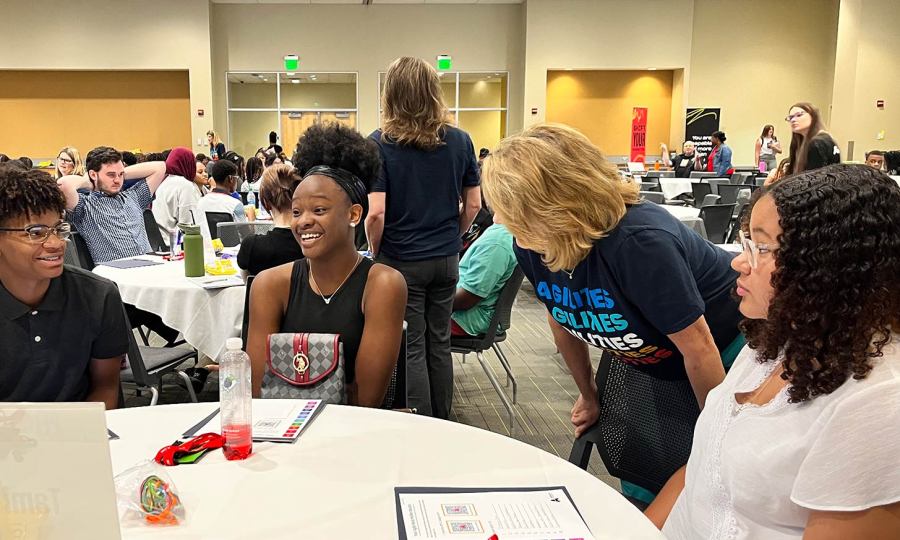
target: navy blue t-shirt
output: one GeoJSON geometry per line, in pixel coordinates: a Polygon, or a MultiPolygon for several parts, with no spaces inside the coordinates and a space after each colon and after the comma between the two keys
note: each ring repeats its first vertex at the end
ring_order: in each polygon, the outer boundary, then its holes
{"type": "Polygon", "coordinates": [[[445,126],[442,138],[443,144],[432,150],[424,150],[406,145],[399,145],[383,140],[381,129],[369,135],[379,146],[383,165],[381,174],[372,185],[371,192],[385,192],[386,202],[384,231],[379,252],[392,259],[404,261],[417,261],[449,256],[460,253],[462,246],[459,224],[459,205],[463,187],[479,186],[479,174],[473,143],[466,132],[451,126],[445,126]]]}
{"type": "Polygon", "coordinates": [[[704,314],[719,351],[724,350],[740,334],[737,325],[741,318],[737,301],[730,295],[738,274],[729,267],[733,256],[695,234],[664,209],[652,202],[629,206],[624,217],[606,238],[598,240],[587,257],[576,266],[571,277],[565,272],[550,272],[541,260],[540,254],[515,246],[516,255],[522,269],[553,318],[570,333],[589,344],[607,351],[625,362],[660,379],[686,379],[682,355],[667,335],[682,331],[704,314]]]}

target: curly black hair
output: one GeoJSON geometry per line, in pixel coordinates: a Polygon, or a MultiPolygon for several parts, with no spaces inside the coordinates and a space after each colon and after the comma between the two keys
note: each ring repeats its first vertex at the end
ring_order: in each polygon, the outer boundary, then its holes
{"type": "Polygon", "coordinates": [[[0,223],[4,224],[9,220],[23,216],[29,218],[47,212],[51,212],[62,215],[65,210],[65,198],[55,181],[48,173],[35,169],[27,170],[20,164],[13,166],[6,164],[0,164],[0,223]]]}
{"type": "Polygon", "coordinates": [[[774,291],[766,320],[744,320],[740,325],[761,363],[785,356],[783,379],[789,381],[789,398],[794,404],[833,392],[851,377],[862,380],[872,369],[871,360],[881,356],[883,347],[891,340],[891,332],[900,330],[900,205],[900,187],[888,176],[866,165],[833,165],[783,179],[754,199],[754,203],[766,196],[771,196],[777,209],[781,228],[771,281],[774,291]]]}
{"type": "Polygon", "coordinates": [[[368,190],[381,171],[381,159],[377,144],[373,141],[364,137],[356,130],[339,123],[327,122],[309,127],[300,138],[292,161],[299,174],[303,176],[313,167],[321,165],[343,169],[353,174],[361,180],[368,190]]]}

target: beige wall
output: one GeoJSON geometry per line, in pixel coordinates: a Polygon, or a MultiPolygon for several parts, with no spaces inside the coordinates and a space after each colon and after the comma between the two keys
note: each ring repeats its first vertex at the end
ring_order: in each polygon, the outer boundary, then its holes
{"type": "Polygon", "coordinates": [[[755,141],[765,124],[774,124],[779,140],[789,141],[790,133],[783,119],[792,102],[811,101],[821,109],[824,121],[828,122],[834,72],[834,57],[837,22],[837,0],[694,0],[693,43],[687,89],[687,107],[718,107],[722,109],[720,124],[734,153],[734,165],[752,165],[755,141]]]}
{"type": "MultiPolygon", "coordinates": [[[[3,28],[0,32],[0,69],[81,70],[189,70],[191,130],[195,152],[206,147],[204,133],[212,127],[210,64],[209,6],[207,0],[154,0],[150,2],[112,2],[104,0],[33,0],[4,2],[2,9],[3,28]],[[201,118],[196,115],[196,109],[205,109],[207,116],[201,118]],[[204,138],[203,146],[197,146],[197,138],[204,138]]],[[[62,146],[69,141],[57,140],[53,146],[62,146]]],[[[127,123],[129,118],[119,118],[114,121],[127,123]]],[[[48,134],[56,138],[59,134],[48,134]]]]}
{"type": "MultiPolygon", "coordinates": [[[[359,97],[359,130],[367,134],[378,126],[378,71],[384,71],[391,61],[402,55],[413,55],[432,61],[438,54],[447,53],[453,56],[453,69],[461,71],[511,71],[512,102],[520,104],[523,72],[519,68],[523,58],[521,14],[522,5],[378,5],[368,6],[346,5],[262,5],[212,4],[212,62],[217,129],[225,132],[225,72],[231,70],[281,71],[283,54],[298,53],[302,71],[358,71],[359,97]]],[[[516,108],[510,119],[510,127],[521,126],[521,108],[516,108]]]]}
{"type": "Polygon", "coordinates": [[[841,0],[834,85],[833,109],[831,130],[847,156],[848,142],[854,141],[853,160],[862,161],[866,151],[873,149],[900,149],[900,55],[900,32],[896,15],[897,3],[893,0],[841,0]],[[882,111],[876,108],[876,100],[885,100],[885,107],[882,111]],[[878,134],[884,130],[884,139],[878,140],[878,134]]]}
{"type": "MultiPolygon", "coordinates": [[[[544,121],[546,117],[546,87],[548,70],[568,68],[590,70],[630,70],[654,67],[662,69],[689,69],[692,41],[693,0],[652,0],[623,2],[619,0],[527,0],[526,28],[525,81],[523,110],[525,125],[544,121]],[[537,115],[531,115],[531,108],[537,108],[537,115]]],[[[682,103],[672,103],[672,124],[683,124],[682,103]]],[[[669,136],[670,140],[677,140],[684,131],[672,129],[669,136]]]]}
{"type": "Polygon", "coordinates": [[[581,131],[608,156],[629,156],[631,145],[631,129],[634,107],[647,107],[648,113],[646,155],[659,155],[659,143],[669,139],[672,102],[673,71],[593,71],[552,71],[548,74],[547,89],[547,121],[567,124],[581,131]]]}

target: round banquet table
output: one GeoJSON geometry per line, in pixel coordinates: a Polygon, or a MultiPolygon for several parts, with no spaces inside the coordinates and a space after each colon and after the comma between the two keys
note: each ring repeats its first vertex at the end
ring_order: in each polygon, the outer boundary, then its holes
{"type": "Polygon", "coordinates": [[[690,229],[698,233],[702,238],[707,239],[707,234],[703,220],[700,217],[700,209],[690,206],[685,206],[664,204],[660,206],[666,210],[684,224],[690,229]]]}
{"type": "MultiPolygon", "coordinates": [[[[227,462],[221,451],[212,451],[198,463],[166,468],[186,508],[186,522],[175,528],[123,527],[123,538],[234,539],[260,538],[365,539],[397,538],[398,532],[393,488],[399,486],[476,487],[566,486],[596,539],[663,539],[661,532],[619,493],[582,469],[537,448],[491,432],[456,423],[394,411],[330,405],[321,410],[295,443],[254,443],[253,454],[244,461],[227,462]]],[[[108,427],[121,438],[109,442],[114,475],[153,455],[219,406],[217,402],[120,409],[106,412],[108,427]]]]}
{"type": "Polygon", "coordinates": [[[184,261],[163,261],[162,257],[144,255],[137,258],[164,262],[160,265],[123,269],[99,265],[92,271],[117,283],[123,301],[138,308],[158,315],[166,325],[181,332],[190,345],[214,360],[218,359],[227,338],[240,336],[244,305],[245,287],[241,286],[207,290],[189,281],[184,275],[184,261]]]}

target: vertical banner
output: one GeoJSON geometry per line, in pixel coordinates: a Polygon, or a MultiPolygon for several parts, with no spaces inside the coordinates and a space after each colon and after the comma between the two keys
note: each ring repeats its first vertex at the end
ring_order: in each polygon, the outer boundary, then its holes
{"type": "Polygon", "coordinates": [[[687,108],[686,113],[685,140],[694,142],[697,151],[704,156],[708,156],[712,150],[711,135],[714,131],[719,130],[720,116],[720,108],[687,108]]]}
{"type": "Polygon", "coordinates": [[[634,107],[632,123],[631,140],[630,162],[645,162],[646,138],[648,108],[634,107]]]}

